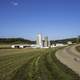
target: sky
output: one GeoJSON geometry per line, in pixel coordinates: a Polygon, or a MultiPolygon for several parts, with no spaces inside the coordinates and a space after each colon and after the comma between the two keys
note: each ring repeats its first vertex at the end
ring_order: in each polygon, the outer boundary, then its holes
{"type": "Polygon", "coordinates": [[[50,40],[60,39],[74,37],[80,35],[80,0],[0,0],[0,37],[19,37],[28,39],[35,40],[37,33],[41,33],[44,36],[48,36],[50,40]]]}

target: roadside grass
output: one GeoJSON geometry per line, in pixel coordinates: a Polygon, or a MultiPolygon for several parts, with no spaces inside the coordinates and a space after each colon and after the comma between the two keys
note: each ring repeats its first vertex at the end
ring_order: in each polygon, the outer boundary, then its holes
{"type": "Polygon", "coordinates": [[[11,48],[11,45],[9,44],[10,45],[6,44],[0,44],[0,49],[7,49],[11,48]]]}
{"type": "MultiPolygon", "coordinates": [[[[62,70],[64,72],[64,76],[66,76],[66,73],[67,75],[71,75],[66,77],[67,77],[71,78],[71,80],[80,80],[80,76],[73,71],[72,70],[63,64],[56,58],[55,54],[51,54],[52,57],[54,62],[56,63],[57,66],[58,66],[58,68],[60,68],[60,70],[62,70]],[[70,77],[70,76],[72,76],[70,77]]],[[[56,50],[55,52],[58,51],[56,50]]],[[[64,80],[64,79],[63,80],[64,80]]],[[[65,80],[66,80],[66,79],[65,80]]],[[[67,80],[68,80],[68,79],[67,80]]]]}
{"type": "Polygon", "coordinates": [[[0,80],[80,80],[80,77],[74,72],[70,69],[66,67],[66,66],[59,62],[55,56],[55,52],[59,49],[0,49],[0,80]]]}
{"type": "Polygon", "coordinates": [[[80,46],[77,46],[76,49],[79,53],[80,51],[80,46]]]}

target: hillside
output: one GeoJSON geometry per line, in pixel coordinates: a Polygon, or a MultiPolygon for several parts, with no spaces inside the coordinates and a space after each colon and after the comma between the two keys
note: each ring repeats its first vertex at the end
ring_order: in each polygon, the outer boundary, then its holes
{"type": "Polygon", "coordinates": [[[27,40],[29,39],[19,38],[0,38],[0,44],[34,44],[35,42],[36,41],[27,40]]]}
{"type": "Polygon", "coordinates": [[[50,40],[51,44],[57,43],[61,43],[65,44],[69,41],[73,42],[71,43],[76,43],[80,42],[80,37],[76,38],[77,37],[73,38],[69,38],[56,40],[51,40],[51,42],[50,40]]]}

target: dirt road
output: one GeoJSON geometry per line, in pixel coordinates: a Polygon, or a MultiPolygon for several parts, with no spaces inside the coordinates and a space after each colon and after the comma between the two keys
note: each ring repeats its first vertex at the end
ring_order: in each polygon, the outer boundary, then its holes
{"type": "Polygon", "coordinates": [[[56,52],[56,56],[59,61],[60,59],[60,62],[67,66],[77,73],[77,75],[78,73],[80,77],[80,53],[76,51],[75,47],[79,45],[73,45],[75,46],[70,46],[56,52]]]}

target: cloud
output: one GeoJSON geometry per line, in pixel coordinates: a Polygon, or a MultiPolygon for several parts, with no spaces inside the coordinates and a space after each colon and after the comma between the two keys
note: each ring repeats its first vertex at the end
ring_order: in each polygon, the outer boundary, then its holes
{"type": "Polygon", "coordinates": [[[13,2],[14,7],[15,6],[18,6],[20,4],[17,2],[13,2]]]}
{"type": "Polygon", "coordinates": [[[11,3],[15,6],[18,6],[20,4],[17,2],[12,1],[11,3]]]}

